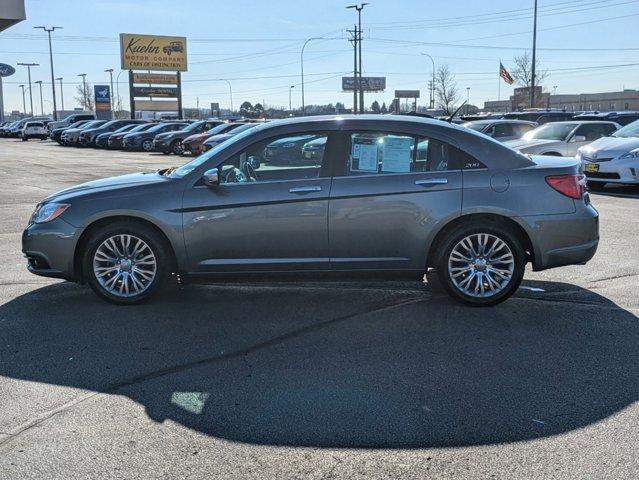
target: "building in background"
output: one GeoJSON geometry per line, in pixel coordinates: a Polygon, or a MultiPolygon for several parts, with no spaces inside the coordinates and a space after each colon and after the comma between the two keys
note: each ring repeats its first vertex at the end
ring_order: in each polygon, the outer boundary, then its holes
{"type": "MultiPolygon", "coordinates": [[[[541,93],[541,102],[537,107],[555,109],[560,109],[572,112],[583,111],[618,111],[631,110],[635,111],[639,110],[639,90],[633,89],[624,89],[623,91],[617,92],[590,93],[572,94],[561,94],[553,95],[546,93],[541,93]]],[[[525,95],[520,94],[510,96],[509,100],[489,101],[484,102],[484,111],[497,112],[504,112],[521,110],[529,107],[527,105],[525,95]]]]}
{"type": "Polygon", "coordinates": [[[0,0],[0,32],[26,19],[24,0],[0,0]]]}

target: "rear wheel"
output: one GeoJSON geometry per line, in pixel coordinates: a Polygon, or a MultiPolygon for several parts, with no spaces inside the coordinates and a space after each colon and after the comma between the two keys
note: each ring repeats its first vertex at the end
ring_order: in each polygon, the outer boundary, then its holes
{"type": "Polygon", "coordinates": [[[170,270],[169,260],[172,256],[165,240],[154,230],[146,226],[127,222],[118,222],[98,229],[90,238],[85,249],[83,261],[83,271],[89,285],[98,296],[112,303],[123,305],[137,304],[146,301],[166,285],[170,270]]]}
{"type": "Polygon", "coordinates": [[[517,289],[522,281],[526,260],[525,251],[521,241],[509,228],[498,224],[492,225],[482,225],[478,221],[452,229],[439,244],[437,253],[439,257],[436,267],[441,284],[452,297],[464,303],[475,306],[488,306],[497,304],[509,298],[517,289]]]}

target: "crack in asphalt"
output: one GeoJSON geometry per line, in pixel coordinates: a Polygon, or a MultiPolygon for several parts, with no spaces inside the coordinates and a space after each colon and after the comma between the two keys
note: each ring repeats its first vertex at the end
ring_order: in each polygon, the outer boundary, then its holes
{"type": "Polygon", "coordinates": [[[40,415],[34,419],[26,422],[6,434],[7,438],[0,441],[0,447],[4,446],[21,435],[58,414],[70,409],[79,404],[98,395],[114,393],[120,389],[140,383],[201,366],[242,356],[276,345],[351,319],[360,316],[383,311],[401,306],[423,302],[431,297],[421,296],[417,298],[404,299],[381,305],[365,310],[323,321],[279,335],[262,342],[237,350],[169,367],[132,377],[126,380],[108,385],[100,389],[72,400],[40,415]]]}
{"type": "Polygon", "coordinates": [[[606,281],[630,277],[639,276],[639,273],[631,273],[627,274],[621,274],[594,280],[593,280],[589,283],[598,283],[606,281]]]}

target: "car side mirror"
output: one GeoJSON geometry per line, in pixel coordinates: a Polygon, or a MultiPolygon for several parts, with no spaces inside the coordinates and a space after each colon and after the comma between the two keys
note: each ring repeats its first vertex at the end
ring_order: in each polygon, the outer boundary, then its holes
{"type": "Polygon", "coordinates": [[[586,137],[582,135],[574,135],[571,139],[570,141],[576,143],[580,142],[584,142],[586,141],[586,137]]]}
{"type": "Polygon", "coordinates": [[[213,168],[208,170],[204,172],[203,177],[202,175],[203,183],[208,187],[216,187],[219,185],[220,181],[218,170],[217,168],[213,168]]]}

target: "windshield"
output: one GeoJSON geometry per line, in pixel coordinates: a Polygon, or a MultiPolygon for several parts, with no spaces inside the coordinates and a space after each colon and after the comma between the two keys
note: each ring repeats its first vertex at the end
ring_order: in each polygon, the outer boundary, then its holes
{"type": "Polygon", "coordinates": [[[253,124],[246,124],[236,129],[232,132],[233,136],[226,141],[218,144],[208,151],[199,156],[171,172],[170,176],[173,177],[182,178],[207,161],[212,157],[225,149],[230,147],[253,133],[251,129],[257,125],[253,124]]]}
{"type": "Polygon", "coordinates": [[[131,133],[138,132],[150,129],[154,124],[140,124],[142,125],[137,125],[129,131],[131,133]]]}
{"type": "Polygon", "coordinates": [[[548,140],[562,141],[580,124],[574,123],[549,123],[528,132],[522,137],[525,140],[539,139],[548,140]]]}
{"type": "Polygon", "coordinates": [[[612,136],[622,138],[639,137],[639,119],[623,127],[612,134],[612,136]]]}
{"type": "Polygon", "coordinates": [[[236,127],[240,125],[238,124],[239,125],[224,123],[219,125],[218,125],[208,130],[206,133],[214,135],[217,134],[221,133],[236,127]]]}
{"type": "Polygon", "coordinates": [[[199,122],[195,122],[190,124],[182,129],[185,132],[189,132],[195,130],[199,127],[205,122],[201,121],[199,122]]]}
{"type": "Polygon", "coordinates": [[[101,125],[105,122],[103,121],[93,121],[78,127],[81,129],[86,129],[96,127],[101,125]]]}
{"type": "Polygon", "coordinates": [[[168,125],[172,125],[173,124],[161,123],[160,123],[151,128],[148,129],[148,132],[157,132],[167,127],[168,125]]]}
{"type": "Polygon", "coordinates": [[[486,127],[487,123],[483,122],[476,122],[472,121],[463,124],[464,127],[469,128],[476,131],[481,131],[486,127]]]}
{"type": "Polygon", "coordinates": [[[115,130],[113,133],[119,133],[129,131],[132,129],[133,125],[129,124],[121,127],[115,130]]]}
{"type": "Polygon", "coordinates": [[[63,127],[66,128],[76,128],[88,122],[85,120],[81,120],[83,121],[78,121],[72,124],[68,127],[63,127]]]}

